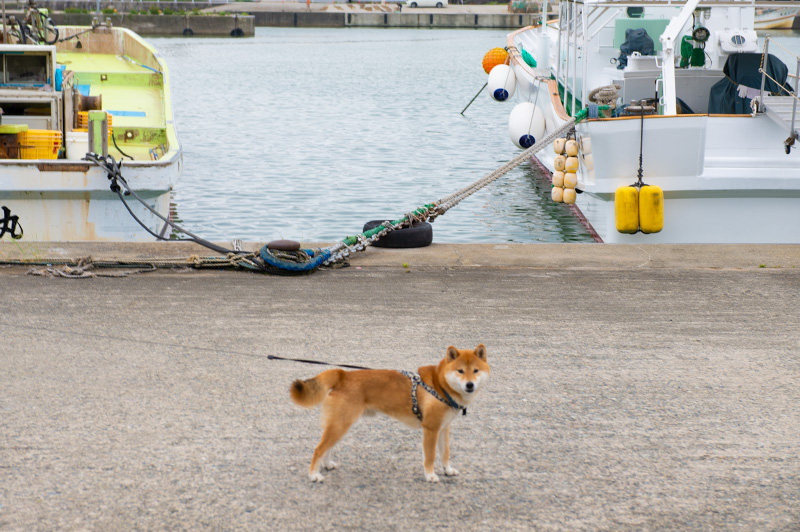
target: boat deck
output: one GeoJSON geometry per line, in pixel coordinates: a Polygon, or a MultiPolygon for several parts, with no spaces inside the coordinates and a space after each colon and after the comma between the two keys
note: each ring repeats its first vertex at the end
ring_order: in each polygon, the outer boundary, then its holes
{"type": "Polygon", "coordinates": [[[107,54],[90,54],[60,51],[57,62],[75,72],[76,83],[83,93],[90,96],[103,95],[103,108],[113,116],[113,127],[163,128],[165,123],[162,86],[160,82],[155,86],[151,79],[159,75],[152,70],[122,56],[107,54]],[[108,80],[102,80],[100,75],[105,75],[108,80]]]}

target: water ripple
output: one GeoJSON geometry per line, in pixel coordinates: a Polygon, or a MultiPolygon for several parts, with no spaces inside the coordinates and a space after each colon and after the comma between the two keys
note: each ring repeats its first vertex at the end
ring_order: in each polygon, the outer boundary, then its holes
{"type": "MultiPolygon", "coordinates": [[[[463,30],[258,28],[254,39],[151,39],[170,66],[175,117],[184,151],[184,174],[174,193],[175,208],[185,227],[206,238],[222,241],[238,238],[254,242],[286,237],[306,241],[335,241],[359,231],[366,220],[392,218],[458,190],[506,162],[517,153],[507,136],[507,117],[513,105],[493,102],[484,92],[463,116],[458,114],[487,79],[480,65],[485,51],[505,44],[505,32],[463,30]]],[[[549,201],[549,186],[527,162],[435,221],[434,236],[436,242],[533,242],[592,241],[567,208],[549,201]]]]}

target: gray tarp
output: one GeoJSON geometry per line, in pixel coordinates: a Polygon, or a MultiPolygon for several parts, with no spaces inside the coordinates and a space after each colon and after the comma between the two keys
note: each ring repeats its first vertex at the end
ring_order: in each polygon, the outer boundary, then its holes
{"type": "MultiPolygon", "coordinates": [[[[740,53],[729,56],[723,69],[726,77],[715,84],[710,91],[708,114],[751,114],[751,98],[741,97],[738,92],[739,84],[754,89],[761,89],[762,74],[758,72],[761,64],[763,54],[755,53],[740,53]]],[[[770,54],[767,58],[767,74],[790,90],[793,90],[790,85],[786,84],[788,68],[781,60],[770,54]]],[[[765,91],[774,95],[789,95],[779,84],[767,78],[765,85],[765,91]]]]}

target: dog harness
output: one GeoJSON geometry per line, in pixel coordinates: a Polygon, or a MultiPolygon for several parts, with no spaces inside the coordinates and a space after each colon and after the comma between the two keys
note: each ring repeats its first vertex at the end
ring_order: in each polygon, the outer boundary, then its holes
{"type": "Polygon", "coordinates": [[[411,396],[412,400],[412,411],[421,422],[423,418],[418,405],[417,396],[417,386],[421,386],[436,399],[452,408],[461,410],[463,415],[467,415],[467,408],[458,404],[452,398],[444,389],[442,390],[446,398],[443,398],[436,392],[434,388],[424,382],[417,373],[406,371],[400,371],[405,376],[410,378],[412,386],[411,396]]]}

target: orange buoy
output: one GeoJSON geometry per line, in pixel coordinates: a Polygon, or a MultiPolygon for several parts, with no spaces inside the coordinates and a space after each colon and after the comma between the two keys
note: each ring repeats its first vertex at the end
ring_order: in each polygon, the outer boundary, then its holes
{"type": "Polygon", "coordinates": [[[503,48],[494,48],[485,54],[482,64],[484,70],[488,75],[494,67],[500,64],[506,64],[508,60],[508,52],[503,48]]]}

